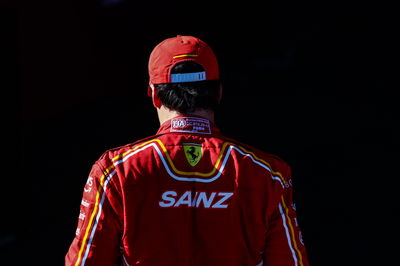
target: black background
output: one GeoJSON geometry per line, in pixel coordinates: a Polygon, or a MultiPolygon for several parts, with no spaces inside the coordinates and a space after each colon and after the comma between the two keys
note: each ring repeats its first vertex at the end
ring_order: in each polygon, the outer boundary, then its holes
{"type": "Polygon", "coordinates": [[[1,20],[5,71],[3,75],[3,134],[9,133],[3,140],[4,153],[0,242],[0,265],[61,265],[74,235],[83,187],[92,164],[107,149],[126,144],[155,133],[158,128],[156,113],[146,95],[148,57],[153,47],[164,39],[178,34],[198,36],[212,46],[219,60],[224,90],[224,97],[217,114],[217,123],[225,135],[278,155],[293,166],[295,193],[299,220],[312,265],[400,265],[397,258],[399,213],[397,190],[399,151],[399,118],[396,112],[398,104],[398,28],[396,10],[383,2],[349,1],[242,1],[127,1],[114,4],[96,1],[54,1],[44,0],[17,4],[11,1],[2,2],[1,20]]]}

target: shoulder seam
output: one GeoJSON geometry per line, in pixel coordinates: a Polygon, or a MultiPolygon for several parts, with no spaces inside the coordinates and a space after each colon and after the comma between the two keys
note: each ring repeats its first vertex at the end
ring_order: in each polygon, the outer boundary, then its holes
{"type": "Polygon", "coordinates": [[[222,136],[223,137],[218,136],[219,139],[226,141],[231,142],[236,145],[237,145],[249,150],[254,153],[258,156],[259,155],[263,157],[265,157],[266,156],[288,165],[288,163],[283,159],[279,156],[275,154],[270,153],[262,150],[256,147],[249,145],[228,137],[222,136]]]}

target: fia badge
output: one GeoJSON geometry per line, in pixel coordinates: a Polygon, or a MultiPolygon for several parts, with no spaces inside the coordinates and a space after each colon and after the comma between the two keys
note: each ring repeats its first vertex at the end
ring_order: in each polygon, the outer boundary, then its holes
{"type": "Polygon", "coordinates": [[[193,143],[183,143],[183,146],[186,158],[189,164],[194,167],[196,165],[197,165],[200,160],[202,156],[202,146],[201,144],[193,143]]]}
{"type": "Polygon", "coordinates": [[[211,134],[211,130],[210,121],[206,119],[201,118],[189,117],[176,117],[171,120],[171,127],[170,131],[173,132],[184,132],[188,133],[205,134],[211,134]]]}

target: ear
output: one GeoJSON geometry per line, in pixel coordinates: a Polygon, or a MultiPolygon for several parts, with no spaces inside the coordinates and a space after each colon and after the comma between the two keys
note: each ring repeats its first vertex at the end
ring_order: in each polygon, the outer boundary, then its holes
{"type": "Polygon", "coordinates": [[[220,103],[222,98],[222,93],[223,87],[222,89],[222,84],[220,84],[219,88],[218,99],[218,103],[220,103]]]}
{"type": "Polygon", "coordinates": [[[149,84],[148,91],[149,97],[151,94],[153,105],[156,108],[160,108],[162,104],[161,103],[160,99],[158,98],[156,94],[154,85],[153,84],[149,84]]]}

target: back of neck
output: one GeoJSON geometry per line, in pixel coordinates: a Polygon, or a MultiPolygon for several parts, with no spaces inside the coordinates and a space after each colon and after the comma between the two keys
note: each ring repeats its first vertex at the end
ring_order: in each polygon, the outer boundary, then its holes
{"type": "Polygon", "coordinates": [[[161,124],[175,117],[184,115],[189,116],[193,115],[195,116],[199,116],[203,118],[207,119],[214,123],[215,116],[213,111],[211,110],[199,109],[194,111],[194,112],[183,114],[173,110],[170,110],[163,105],[159,108],[157,108],[157,112],[160,123],[161,124]]]}

